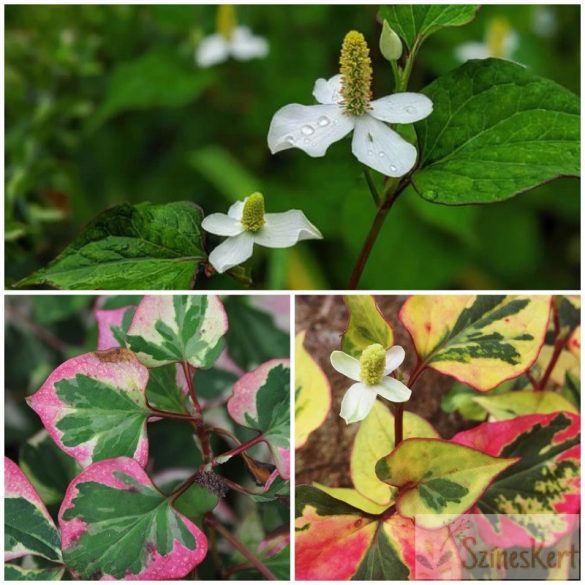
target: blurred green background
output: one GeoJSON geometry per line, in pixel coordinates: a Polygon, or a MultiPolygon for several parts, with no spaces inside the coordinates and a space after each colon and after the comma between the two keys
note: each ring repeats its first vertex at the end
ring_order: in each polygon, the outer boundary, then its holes
{"type": "MultiPolygon", "coordinates": [[[[198,68],[193,55],[200,40],[215,31],[216,6],[7,6],[5,11],[6,175],[6,277],[8,286],[56,256],[96,213],[111,205],[125,202],[193,200],[208,213],[226,210],[230,203],[260,189],[265,194],[268,212],[300,208],[324,233],[325,240],[276,251],[257,248],[251,263],[255,286],[270,288],[345,288],[353,264],[375,213],[360,166],[351,154],[349,139],[334,144],[324,158],[312,159],[297,149],[271,156],[265,140],[273,113],[290,102],[313,104],[312,89],[315,79],[337,74],[339,46],[348,29],[362,30],[370,44],[374,70],[374,97],[392,92],[392,72],[378,50],[377,6],[238,6],[238,21],[269,40],[269,57],[247,62],[229,61],[209,69],[198,68]]],[[[564,178],[500,204],[451,208],[427,203],[410,190],[402,195],[386,222],[361,282],[362,288],[383,289],[469,288],[574,289],[579,287],[579,181],[564,178]]],[[[440,31],[424,43],[408,89],[418,91],[443,72],[458,66],[457,51],[463,43],[483,41],[497,21],[517,37],[517,47],[508,57],[578,93],[579,89],[579,6],[521,6],[483,6],[472,25],[440,31]]],[[[237,289],[238,283],[226,276],[199,280],[200,287],[237,289]]]]}

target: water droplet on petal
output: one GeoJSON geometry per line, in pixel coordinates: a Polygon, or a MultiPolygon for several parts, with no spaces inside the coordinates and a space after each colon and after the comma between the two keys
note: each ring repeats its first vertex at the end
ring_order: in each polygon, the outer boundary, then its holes
{"type": "Polygon", "coordinates": [[[394,165],[390,165],[390,168],[391,172],[396,172],[398,170],[396,166],[394,165]]]}
{"type": "Polygon", "coordinates": [[[326,127],[330,122],[329,118],[327,116],[323,116],[318,119],[318,125],[321,127],[326,127]]]}
{"type": "Polygon", "coordinates": [[[371,156],[375,155],[374,154],[374,151],[371,149],[368,150],[368,155],[371,156]]]}
{"type": "Polygon", "coordinates": [[[406,108],[406,112],[410,114],[412,114],[416,113],[417,110],[416,109],[414,106],[407,106],[406,108]]]}
{"type": "Polygon", "coordinates": [[[426,199],[433,200],[437,198],[437,192],[433,190],[425,190],[423,194],[426,199]]]}
{"type": "Polygon", "coordinates": [[[303,133],[305,136],[309,136],[313,134],[314,133],[314,129],[313,127],[309,125],[306,125],[301,128],[302,135],[303,133]]]}
{"type": "Polygon", "coordinates": [[[294,137],[289,135],[285,138],[285,142],[286,142],[290,144],[294,144],[295,142],[295,141],[294,137]]]}
{"type": "Polygon", "coordinates": [[[386,156],[384,152],[383,153],[382,151],[378,153],[379,158],[385,158],[385,156],[386,156]]]}

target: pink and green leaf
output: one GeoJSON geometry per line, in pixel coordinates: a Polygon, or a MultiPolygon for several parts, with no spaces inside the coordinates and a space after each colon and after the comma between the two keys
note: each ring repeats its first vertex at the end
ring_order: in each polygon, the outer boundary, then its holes
{"type": "Polygon", "coordinates": [[[298,486],[296,492],[296,578],[300,580],[401,580],[417,578],[430,579],[456,579],[461,577],[461,564],[454,542],[446,529],[427,531],[417,528],[416,535],[414,522],[390,510],[381,515],[367,513],[314,487],[298,486]]]}
{"type": "Polygon", "coordinates": [[[4,463],[4,516],[5,532],[4,543],[5,549],[4,556],[7,561],[29,555],[37,555],[55,562],[61,562],[61,541],[59,533],[51,517],[37,492],[16,463],[5,456],[4,463]]]}
{"type": "Polygon", "coordinates": [[[139,362],[131,351],[124,349],[111,349],[101,352],[93,352],[70,359],[58,367],[48,378],[38,391],[28,398],[29,405],[38,414],[51,437],[60,448],[85,466],[95,461],[121,456],[132,456],[142,465],[146,464],[148,456],[148,441],[146,433],[146,424],[149,413],[145,401],[145,390],[148,380],[148,370],[139,362]]]}
{"type": "Polygon", "coordinates": [[[148,295],[139,303],[126,337],[128,345],[137,354],[140,361],[148,367],[156,367],[176,362],[187,362],[196,368],[209,368],[216,362],[224,347],[223,337],[228,328],[227,316],[222,303],[216,295],[148,295]]]}
{"type": "Polygon", "coordinates": [[[174,509],[169,500],[156,489],[142,468],[135,460],[124,457],[95,463],[83,471],[69,486],[59,513],[65,563],[75,575],[82,579],[146,580],[179,579],[185,576],[204,559],[207,552],[207,541],[203,532],[192,522],[174,509]]]}
{"type": "Polygon", "coordinates": [[[480,450],[493,457],[518,457],[519,461],[504,471],[488,488],[477,503],[478,512],[489,515],[485,522],[486,541],[502,546],[531,546],[531,542],[542,543],[547,546],[556,542],[574,528],[580,505],[580,417],[571,413],[570,412],[530,415],[502,421],[485,423],[470,430],[459,433],[453,438],[453,442],[480,450]]]}
{"type": "Polygon", "coordinates": [[[11,581],[19,580],[30,581],[61,580],[65,570],[65,567],[61,566],[57,566],[41,568],[27,568],[11,563],[6,563],[4,569],[4,581],[11,581]]]}
{"type": "Polygon", "coordinates": [[[290,418],[290,362],[286,359],[275,359],[262,364],[252,371],[245,374],[234,384],[232,394],[227,404],[228,411],[233,420],[243,426],[260,432],[270,449],[277,468],[283,477],[289,477],[290,418]]]}
{"type": "Polygon", "coordinates": [[[418,526],[433,529],[441,527],[452,521],[452,516],[464,513],[474,505],[496,476],[516,462],[516,458],[498,458],[484,453],[478,450],[440,439],[406,439],[387,456],[379,460],[376,466],[376,474],[380,480],[400,489],[396,505],[400,515],[415,520],[418,526]]]}
{"type": "Polygon", "coordinates": [[[304,347],[305,331],[297,333],[295,341],[295,445],[297,449],[303,447],[307,441],[311,432],[318,428],[324,421],[331,407],[331,388],[328,378],[318,364],[311,356],[304,347]]]}
{"type": "Polygon", "coordinates": [[[149,372],[149,378],[146,390],[146,394],[149,404],[156,408],[170,412],[182,414],[193,414],[193,407],[188,395],[189,390],[183,367],[179,364],[168,364],[161,367],[151,369],[149,372]]]}
{"type": "Polygon", "coordinates": [[[357,358],[365,348],[372,344],[377,343],[388,349],[393,343],[394,337],[392,328],[382,314],[372,295],[346,295],[344,299],[349,312],[349,319],[347,327],[342,337],[341,350],[357,358]]]}
{"type": "Polygon", "coordinates": [[[411,297],[403,306],[400,312],[400,320],[411,334],[419,357],[434,369],[482,391],[490,391],[505,380],[520,376],[533,365],[543,344],[549,320],[551,297],[547,295],[532,296],[470,295],[452,295],[434,296],[417,295],[411,297]]]}
{"type": "Polygon", "coordinates": [[[98,350],[105,350],[125,346],[125,337],[132,320],[136,307],[134,306],[125,306],[117,309],[96,309],[95,314],[98,327],[98,350]]]}
{"type": "MultiPolygon", "coordinates": [[[[397,489],[379,480],[375,471],[378,460],[392,451],[395,443],[394,434],[394,417],[387,406],[377,401],[369,415],[360,425],[352,447],[351,458],[351,479],[357,491],[374,503],[388,507],[395,499],[397,489]]],[[[404,438],[435,438],[439,436],[432,425],[416,414],[406,411],[404,415],[404,438]]]]}

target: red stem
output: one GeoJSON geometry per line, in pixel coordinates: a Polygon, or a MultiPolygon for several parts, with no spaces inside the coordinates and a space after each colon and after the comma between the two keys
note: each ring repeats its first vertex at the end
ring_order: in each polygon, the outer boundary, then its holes
{"type": "Polygon", "coordinates": [[[159,409],[151,405],[146,398],[146,405],[152,413],[151,417],[152,416],[181,420],[187,420],[193,422],[196,420],[193,416],[187,414],[183,414],[171,412],[159,409]]]}
{"type": "Polygon", "coordinates": [[[210,462],[212,458],[209,436],[203,420],[203,412],[200,404],[197,398],[195,387],[192,378],[189,364],[186,362],[181,362],[187,383],[190,397],[199,416],[194,420],[198,436],[202,446],[204,461],[206,462],[210,462]]]}
{"type": "Polygon", "coordinates": [[[242,543],[219,523],[211,514],[205,515],[205,521],[207,525],[215,529],[227,541],[249,561],[261,574],[269,580],[277,580],[276,576],[242,543]]]}
{"type": "Polygon", "coordinates": [[[223,453],[211,462],[212,467],[213,466],[221,464],[216,460],[227,457],[232,457],[242,453],[256,444],[264,440],[263,434],[260,434],[234,448],[223,453]]]}
{"type": "MultiPolygon", "coordinates": [[[[396,405],[394,412],[394,432],[395,440],[394,449],[403,441],[403,427],[404,403],[400,403],[396,405]]],[[[412,389],[412,387],[418,378],[426,368],[426,363],[419,360],[409,378],[407,386],[412,389]]]]}
{"type": "Polygon", "coordinates": [[[555,340],[553,352],[551,359],[536,389],[539,391],[544,390],[547,384],[565,345],[568,338],[559,338],[560,330],[559,313],[556,304],[553,302],[552,306],[555,340]]]}
{"type": "Polygon", "coordinates": [[[222,477],[223,484],[229,488],[233,490],[248,496],[259,495],[259,493],[255,491],[249,489],[233,481],[228,479],[229,478],[222,477]]]}

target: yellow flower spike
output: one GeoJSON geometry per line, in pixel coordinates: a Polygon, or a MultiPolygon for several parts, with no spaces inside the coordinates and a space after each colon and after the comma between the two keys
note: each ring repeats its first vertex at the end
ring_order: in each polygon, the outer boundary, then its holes
{"type": "Polygon", "coordinates": [[[506,40],[511,30],[511,26],[507,19],[500,17],[492,19],[489,24],[486,37],[486,42],[490,55],[495,58],[505,58],[507,53],[506,48],[506,40]]]}
{"type": "Polygon", "coordinates": [[[370,51],[363,34],[356,31],[349,31],[345,37],[342,45],[340,59],[340,71],[342,78],[341,96],[343,97],[343,106],[346,113],[355,116],[360,116],[364,114],[370,109],[372,73],[371,60],[369,56],[370,51]]]}
{"type": "Polygon", "coordinates": [[[237,26],[237,20],[235,8],[233,5],[219,5],[217,9],[217,31],[225,40],[230,41],[237,26]]]}
{"type": "Polygon", "coordinates": [[[253,232],[259,231],[265,223],[264,213],[265,215],[264,199],[262,193],[256,192],[249,196],[246,200],[244,204],[241,222],[246,231],[253,232]]]}
{"type": "Polygon", "coordinates": [[[368,385],[376,385],[381,381],[384,375],[386,360],[386,352],[382,345],[378,344],[373,344],[364,349],[360,357],[360,375],[362,382],[368,385]]]}

